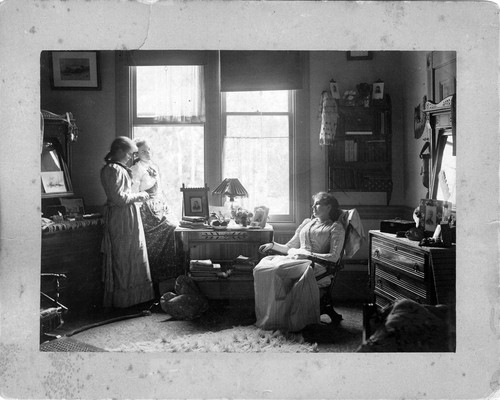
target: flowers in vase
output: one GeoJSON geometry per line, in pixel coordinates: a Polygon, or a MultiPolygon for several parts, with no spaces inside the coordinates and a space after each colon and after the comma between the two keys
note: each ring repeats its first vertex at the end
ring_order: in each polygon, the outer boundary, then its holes
{"type": "Polygon", "coordinates": [[[231,212],[232,217],[238,225],[247,226],[253,216],[253,213],[241,207],[240,207],[233,209],[231,212]]]}

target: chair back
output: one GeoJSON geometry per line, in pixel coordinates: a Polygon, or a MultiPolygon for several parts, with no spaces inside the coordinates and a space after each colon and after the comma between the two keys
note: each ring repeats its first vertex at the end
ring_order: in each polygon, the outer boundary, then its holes
{"type": "Polygon", "coordinates": [[[343,212],[339,218],[339,221],[343,224],[345,231],[344,242],[338,260],[334,262],[324,260],[314,257],[309,257],[313,262],[313,267],[315,262],[320,263],[326,267],[326,272],[316,277],[316,281],[322,279],[326,276],[331,275],[335,276],[337,272],[344,268],[344,262],[345,258],[350,258],[359,250],[365,239],[364,229],[361,222],[358,211],[354,208],[349,210],[343,210],[343,212]]]}

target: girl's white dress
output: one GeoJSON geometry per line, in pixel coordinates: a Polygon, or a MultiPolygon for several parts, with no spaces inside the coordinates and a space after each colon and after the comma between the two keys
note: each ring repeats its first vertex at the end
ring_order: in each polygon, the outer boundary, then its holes
{"type": "MultiPolygon", "coordinates": [[[[326,270],[320,263],[316,263],[313,270],[310,260],[278,255],[264,257],[254,269],[254,281],[256,321],[256,325],[263,329],[278,329],[288,331],[299,331],[308,325],[320,322],[320,301],[319,288],[330,284],[330,276],[317,281],[315,277],[322,274],[326,270]]],[[[316,257],[335,262],[339,259],[343,247],[345,232],[343,223],[339,221],[334,221],[321,222],[318,218],[304,220],[297,229],[293,237],[286,245],[291,248],[299,248],[314,252],[316,257]]]]}

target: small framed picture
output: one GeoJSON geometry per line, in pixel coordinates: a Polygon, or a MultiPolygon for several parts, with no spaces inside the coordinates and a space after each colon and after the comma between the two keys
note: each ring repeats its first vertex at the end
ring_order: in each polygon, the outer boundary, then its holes
{"type": "Polygon", "coordinates": [[[370,51],[348,51],[347,54],[347,60],[351,61],[360,60],[371,60],[373,57],[373,53],[370,51]]]}
{"type": "Polygon", "coordinates": [[[251,227],[256,227],[265,228],[267,223],[269,212],[269,208],[265,206],[258,206],[254,208],[254,214],[251,223],[251,227]]]}
{"type": "Polygon", "coordinates": [[[450,202],[437,200],[433,199],[421,199],[419,207],[420,221],[420,226],[423,227],[425,232],[429,232],[433,233],[437,227],[440,223],[448,221],[451,215],[452,205],[450,202]]]}
{"type": "Polygon", "coordinates": [[[66,213],[70,216],[82,215],[85,214],[85,211],[83,198],[60,198],[60,202],[62,206],[66,209],[66,213]]]}
{"type": "Polygon", "coordinates": [[[64,171],[46,171],[41,173],[42,186],[44,190],[44,193],[50,194],[55,193],[63,193],[68,191],[65,181],[64,176],[64,171]]]}
{"type": "Polygon", "coordinates": [[[87,89],[96,90],[100,89],[99,65],[98,54],[96,51],[54,51],[51,58],[52,62],[52,87],[55,89],[87,89]]]}
{"type": "Polygon", "coordinates": [[[199,217],[203,217],[208,219],[209,215],[208,194],[209,189],[207,186],[203,187],[188,188],[183,185],[181,189],[180,189],[183,193],[183,216],[199,217]]]}
{"type": "Polygon", "coordinates": [[[372,99],[377,100],[383,99],[384,95],[384,82],[376,82],[373,84],[372,95],[372,99]]]}

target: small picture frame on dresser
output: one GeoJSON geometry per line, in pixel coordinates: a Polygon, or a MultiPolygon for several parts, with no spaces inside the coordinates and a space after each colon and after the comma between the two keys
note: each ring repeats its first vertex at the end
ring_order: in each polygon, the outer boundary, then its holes
{"type": "Polygon", "coordinates": [[[419,215],[420,213],[419,222],[420,226],[423,227],[425,232],[432,233],[436,230],[437,226],[443,222],[447,222],[451,215],[452,205],[450,202],[432,199],[421,199],[419,207],[419,215]]]}

